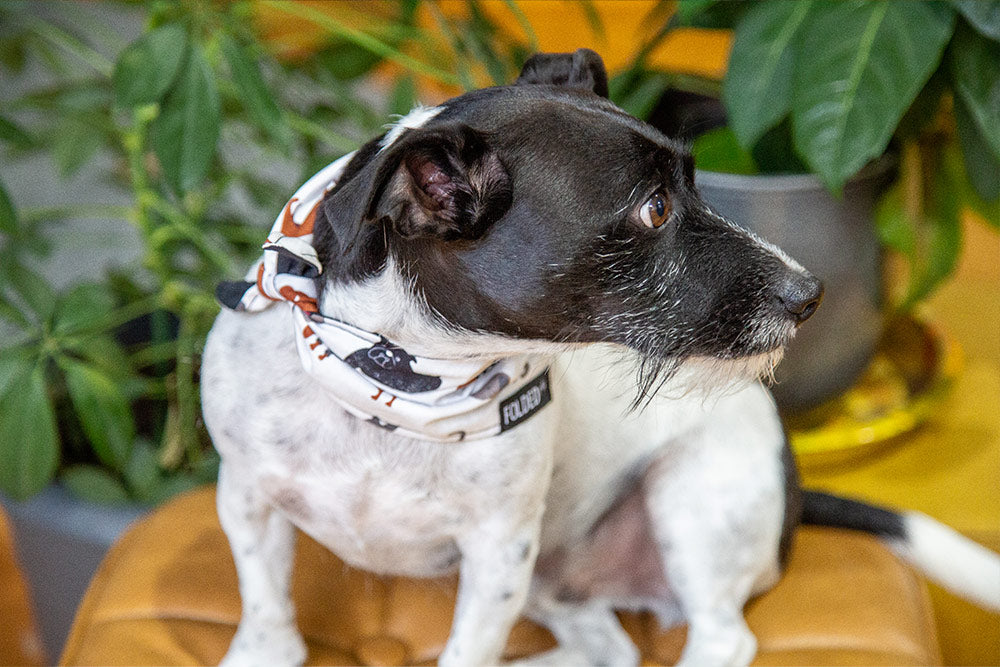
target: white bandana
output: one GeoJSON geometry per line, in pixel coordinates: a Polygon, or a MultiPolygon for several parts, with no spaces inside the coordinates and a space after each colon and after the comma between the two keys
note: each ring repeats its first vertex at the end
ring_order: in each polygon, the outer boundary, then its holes
{"type": "Polygon", "coordinates": [[[312,242],[316,209],[334,186],[355,153],[349,153],[323,169],[299,188],[278,216],[264,245],[263,259],[258,265],[256,282],[222,283],[216,294],[224,305],[235,310],[258,312],[278,302],[287,302],[292,311],[296,343],[302,365],[349,413],[381,427],[410,437],[439,442],[452,442],[494,436],[517,425],[544,407],[551,399],[548,372],[537,357],[525,356],[498,359],[491,362],[455,359],[435,359],[411,355],[382,336],[320,314],[318,306],[318,278],[323,269],[312,242]]]}

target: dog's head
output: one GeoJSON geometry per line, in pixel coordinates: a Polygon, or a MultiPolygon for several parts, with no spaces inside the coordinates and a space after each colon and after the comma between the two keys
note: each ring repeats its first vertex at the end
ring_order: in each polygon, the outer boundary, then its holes
{"type": "Polygon", "coordinates": [[[333,282],[364,282],[389,269],[401,273],[404,285],[426,304],[426,313],[451,330],[531,342],[568,343],[613,342],[632,348],[645,359],[644,390],[689,358],[774,360],[796,329],[815,309],[823,293],[819,281],[774,247],[713,212],[702,200],[695,185],[693,158],[686,148],[608,102],[604,65],[595,53],[582,49],[572,54],[539,54],[529,60],[515,85],[478,90],[412,116],[359,151],[336,189],[326,199],[317,222],[318,247],[333,282]]]}

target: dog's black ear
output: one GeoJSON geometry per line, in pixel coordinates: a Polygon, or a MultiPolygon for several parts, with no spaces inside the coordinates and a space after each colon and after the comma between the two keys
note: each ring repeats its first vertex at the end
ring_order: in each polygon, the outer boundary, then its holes
{"type": "Polygon", "coordinates": [[[396,232],[406,238],[433,236],[447,240],[478,238],[509,209],[512,198],[511,177],[496,153],[488,144],[485,136],[465,125],[448,125],[429,128],[411,130],[387,149],[388,153],[375,178],[376,186],[370,197],[366,217],[373,221],[388,218],[396,232]]]}
{"type": "Polygon", "coordinates": [[[600,56],[590,49],[581,48],[572,53],[539,53],[534,55],[525,63],[515,84],[544,84],[564,86],[588,90],[602,97],[608,98],[608,81],[605,66],[600,56]]]}

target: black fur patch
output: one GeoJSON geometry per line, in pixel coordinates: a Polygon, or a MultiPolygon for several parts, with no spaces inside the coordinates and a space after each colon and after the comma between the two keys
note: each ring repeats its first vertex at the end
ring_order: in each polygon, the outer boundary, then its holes
{"type": "Polygon", "coordinates": [[[898,513],[889,509],[855,500],[815,491],[803,491],[802,521],[803,525],[815,525],[855,530],[891,538],[906,538],[906,531],[902,516],[898,513]]]}

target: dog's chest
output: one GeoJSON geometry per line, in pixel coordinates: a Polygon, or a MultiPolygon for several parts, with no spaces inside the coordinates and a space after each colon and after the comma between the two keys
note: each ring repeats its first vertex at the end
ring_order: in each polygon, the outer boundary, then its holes
{"type": "Polygon", "coordinates": [[[241,474],[299,527],[350,563],[369,570],[431,577],[451,570],[459,560],[454,537],[471,532],[481,518],[499,505],[517,506],[534,503],[547,468],[543,450],[498,439],[449,444],[406,439],[347,414],[304,373],[292,347],[282,340],[290,330],[276,309],[250,317],[223,314],[210,338],[203,375],[205,408],[217,447],[237,474],[241,474]]]}

